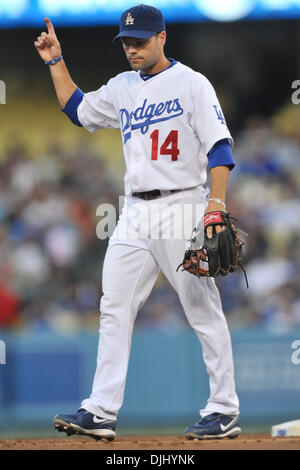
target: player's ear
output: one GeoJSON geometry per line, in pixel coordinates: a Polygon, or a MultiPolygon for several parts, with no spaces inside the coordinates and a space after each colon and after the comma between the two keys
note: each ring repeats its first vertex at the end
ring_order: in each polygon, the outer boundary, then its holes
{"type": "Polygon", "coordinates": [[[163,31],[158,34],[158,38],[160,41],[163,47],[166,41],[166,31],[163,31]]]}

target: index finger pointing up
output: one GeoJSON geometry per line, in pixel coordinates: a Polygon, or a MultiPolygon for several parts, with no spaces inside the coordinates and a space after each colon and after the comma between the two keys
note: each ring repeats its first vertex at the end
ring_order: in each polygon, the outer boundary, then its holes
{"type": "Polygon", "coordinates": [[[53,24],[52,23],[49,18],[45,17],[44,19],[48,30],[48,32],[50,36],[51,37],[57,38],[56,37],[56,36],[53,24]]]}

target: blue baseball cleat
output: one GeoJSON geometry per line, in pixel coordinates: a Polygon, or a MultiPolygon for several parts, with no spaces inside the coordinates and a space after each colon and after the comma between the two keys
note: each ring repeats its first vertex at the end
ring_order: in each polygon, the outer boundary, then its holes
{"type": "Polygon", "coordinates": [[[201,420],[197,423],[185,429],[185,437],[190,440],[193,439],[207,439],[234,438],[238,436],[242,432],[239,423],[239,415],[232,416],[226,415],[219,413],[213,413],[206,416],[201,420]]]}
{"type": "Polygon", "coordinates": [[[66,415],[56,415],[53,420],[55,429],[61,432],[66,432],[69,436],[75,434],[89,436],[97,440],[104,439],[111,441],[113,440],[115,436],[116,420],[110,420],[105,418],[101,418],[83,409],[79,409],[76,414],[66,415]]]}

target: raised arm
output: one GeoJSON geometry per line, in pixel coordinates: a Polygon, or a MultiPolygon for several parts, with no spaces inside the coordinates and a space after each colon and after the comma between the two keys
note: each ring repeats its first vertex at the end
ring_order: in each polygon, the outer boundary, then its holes
{"type": "MultiPolygon", "coordinates": [[[[58,100],[63,109],[72,95],[77,88],[77,85],[72,81],[65,63],[63,59],[61,59],[53,65],[49,65],[52,78],[55,88],[58,100]]],[[[53,25],[48,17],[44,19],[49,33],[43,32],[41,34],[34,43],[34,45],[43,61],[46,62],[50,61],[54,59],[58,59],[62,56],[61,47],[56,35],[53,25]]]]}

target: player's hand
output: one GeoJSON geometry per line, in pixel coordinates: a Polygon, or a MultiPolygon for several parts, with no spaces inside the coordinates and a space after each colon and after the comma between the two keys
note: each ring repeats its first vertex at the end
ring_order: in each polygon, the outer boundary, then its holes
{"type": "Polygon", "coordinates": [[[56,36],[54,28],[49,18],[45,18],[45,22],[47,27],[48,33],[42,31],[41,35],[37,37],[37,40],[33,43],[43,61],[49,61],[58,58],[62,55],[61,51],[61,47],[59,42],[56,36]]]}
{"type": "MultiPolygon", "coordinates": [[[[224,211],[224,206],[214,201],[210,201],[208,205],[206,210],[205,213],[206,214],[210,212],[220,211],[224,211]]],[[[212,226],[208,226],[206,230],[207,236],[210,240],[212,237],[213,232],[213,228],[212,226]]],[[[221,231],[225,230],[225,225],[215,225],[215,227],[216,233],[220,233],[221,231]]]]}

